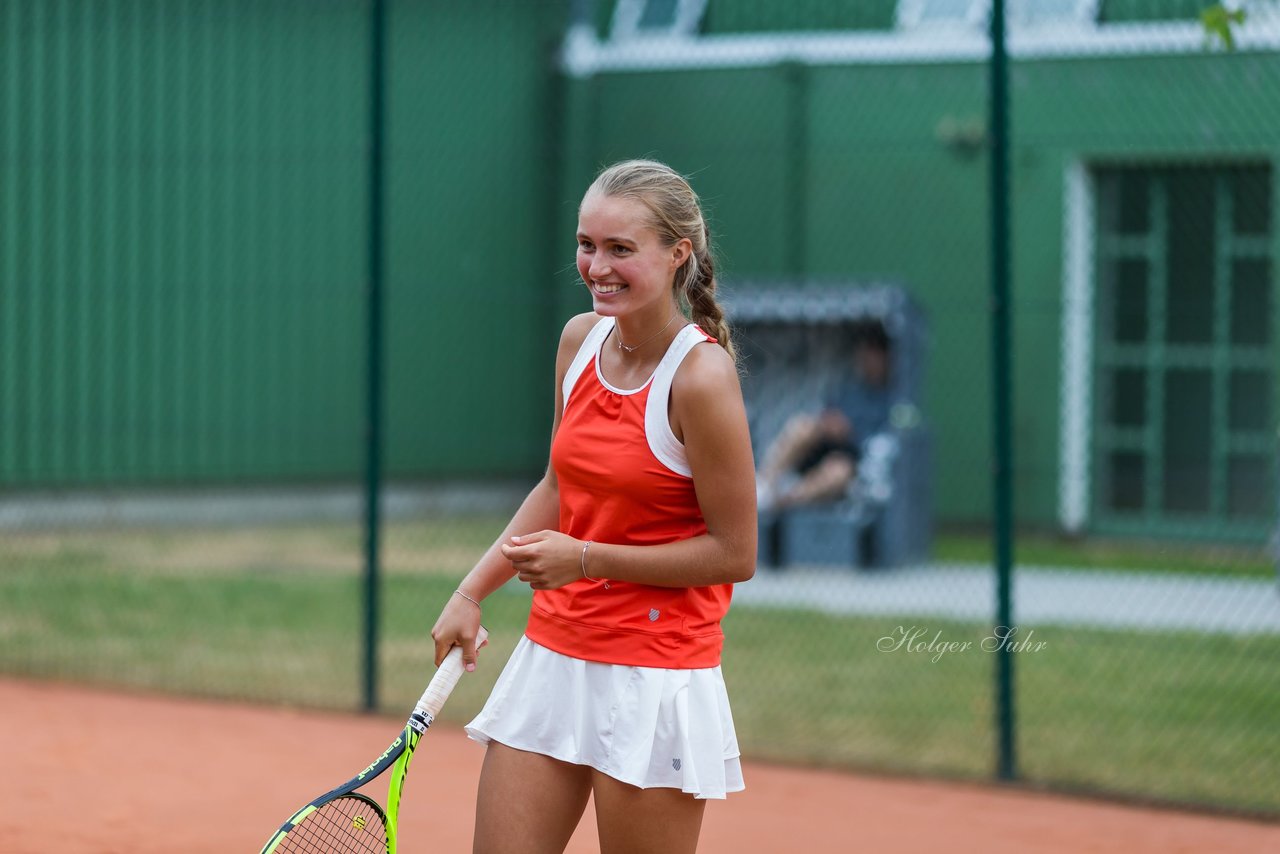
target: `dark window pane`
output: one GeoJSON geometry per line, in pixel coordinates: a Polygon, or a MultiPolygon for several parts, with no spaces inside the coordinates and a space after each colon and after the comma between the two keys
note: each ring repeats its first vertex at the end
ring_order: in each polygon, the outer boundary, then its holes
{"type": "Polygon", "coordinates": [[[1140,343],[1146,341],[1148,326],[1148,263],[1141,259],[1124,259],[1115,264],[1116,277],[1113,301],[1114,323],[1114,340],[1119,343],[1140,343]]]}
{"type": "Polygon", "coordinates": [[[1203,0],[1101,0],[1099,12],[1099,20],[1105,22],[1143,22],[1177,20],[1197,21],[1204,6],[1211,5],[1203,0]]]}
{"type": "Polygon", "coordinates": [[[1271,385],[1271,376],[1266,371],[1233,371],[1230,379],[1229,426],[1232,431],[1267,431],[1269,424],[1271,385]]]}
{"type": "Polygon", "coordinates": [[[1116,221],[1118,233],[1128,235],[1139,235],[1147,233],[1150,229],[1150,179],[1146,172],[1121,172],[1118,188],[1118,207],[1116,221]]]}
{"type": "Polygon", "coordinates": [[[604,1],[593,4],[593,9],[592,20],[597,33],[608,35],[611,22],[613,18],[618,0],[602,0],[604,1]]]}
{"type": "Polygon", "coordinates": [[[1115,426],[1127,427],[1142,427],[1146,421],[1146,372],[1140,369],[1121,369],[1114,372],[1113,379],[1112,422],[1115,426]]]}
{"type": "Polygon", "coordinates": [[[1231,342],[1238,346],[1269,346],[1271,339],[1271,292],[1269,259],[1251,259],[1236,259],[1232,265],[1231,320],[1231,342]]]}
{"type": "Polygon", "coordinates": [[[1167,319],[1166,340],[1172,343],[1206,344],[1212,341],[1213,313],[1214,218],[1214,173],[1207,170],[1176,170],[1165,173],[1169,207],[1167,259],[1168,265],[1166,308],[1167,319]]]}
{"type": "Polygon", "coordinates": [[[644,4],[639,24],[639,28],[669,28],[674,24],[679,0],[648,0],[644,4]]]}
{"type": "Polygon", "coordinates": [[[1267,518],[1273,509],[1272,492],[1274,485],[1273,462],[1265,456],[1233,456],[1229,459],[1227,508],[1232,516],[1267,518]]]}
{"type": "Polygon", "coordinates": [[[784,2],[766,2],[744,3],[739,0],[710,0],[706,5],[703,32],[710,34],[730,33],[829,30],[893,30],[895,26],[897,0],[788,0],[784,2]]]}
{"type": "Polygon", "coordinates": [[[1097,175],[1100,230],[1105,234],[1131,236],[1146,234],[1150,228],[1150,192],[1151,180],[1148,171],[1112,169],[1099,169],[1097,175]]]}
{"type": "Polygon", "coordinates": [[[1233,231],[1240,235],[1265,236],[1270,232],[1271,204],[1270,169],[1265,167],[1233,169],[1232,175],[1233,211],[1233,231]]]}
{"type": "Polygon", "coordinates": [[[1165,379],[1163,464],[1164,468],[1162,505],[1167,511],[1207,512],[1210,505],[1211,421],[1211,373],[1203,370],[1174,370],[1167,373],[1165,379]]]}
{"type": "Polygon", "coordinates": [[[1140,453],[1124,451],[1110,453],[1108,461],[1110,472],[1110,493],[1108,503],[1110,509],[1120,511],[1141,511],[1144,505],[1145,475],[1145,459],[1140,453]]]}
{"type": "Polygon", "coordinates": [[[1111,509],[1121,511],[1141,511],[1144,507],[1146,464],[1142,453],[1123,451],[1110,454],[1111,479],[1110,477],[1111,493],[1109,502],[1111,509]]]}

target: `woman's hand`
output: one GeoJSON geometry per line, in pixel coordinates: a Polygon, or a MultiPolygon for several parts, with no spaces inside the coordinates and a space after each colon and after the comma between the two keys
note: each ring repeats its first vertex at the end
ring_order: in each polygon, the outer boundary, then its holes
{"type": "Polygon", "coordinates": [[[481,621],[481,610],[478,605],[455,592],[450,597],[431,631],[431,636],[435,643],[435,665],[439,666],[451,648],[456,645],[462,647],[464,667],[467,672],[475,671],[478,650],[476,640],[479,633],[481,621]]]}
{"type": "Polygon", "coordinates": [[[501,545],[502,554],[511,562],[520,580],[535,590],[557,589],[584,577],[581,562],[584,542],[556,531],[544,530],[525,535],[512,536],[509,541],[501,545]]]}

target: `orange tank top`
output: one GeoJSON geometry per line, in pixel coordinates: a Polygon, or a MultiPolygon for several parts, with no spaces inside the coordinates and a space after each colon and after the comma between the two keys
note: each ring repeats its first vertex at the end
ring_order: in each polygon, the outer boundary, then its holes
{"type": "MultiPolygon", "coordinates": [[[[605,317],[591,330],[566,374],[563,387],[564,410],[550,453],[560,492],[560,531],[583,541],[644,546],[672,542],[707,533],[684,449],[669,427],[668,404],[672,380],[683,358],[699,343],[716,340],[691,323],[676,335],[651,378],[639,389],[625,390],[610,386],[599,369],[599,352],[615,321],[605,317]]],[[[668,668],[704,668],[719,665],[723,639],[720,623],[729,606],[733,585],[673,588],[614,581],[584,579],[555,590],[535,591],[526,634],[532,641],[570,657],[614,664],[668,668]]]]}

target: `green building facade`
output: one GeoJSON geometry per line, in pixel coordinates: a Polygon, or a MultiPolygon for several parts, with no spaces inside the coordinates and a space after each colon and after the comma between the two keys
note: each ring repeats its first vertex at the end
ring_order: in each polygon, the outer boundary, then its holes
{"type": "MultiPolygon", "coordinates": [[[[532,477],[546,464],[555,337],[565,317],[590,306],[571,269],[575,204],[597,167],[620,157],[657,156],[694,177],[721,253],[725,288],[762,278],[803,283],[893,280],[907,287],[928,313],[931,345],[922,405],[936,442],[936,512],[941,522],[984,522],[990,505],[989,325],[984,4],[896,0],[733,3],[729,0],[424,3],[391,1],[387,144],[387,474],[400,479],[532,477]]],[[[367,255],[368,2],[91,3],[0,0],[4,62],[0,216],[0,479],[5,488],[353,479],[361,464],[364,281],[367,255]]],[[[1198,2],[1073,2],[1013,7],[1012,147],[1016,492],[1021,523],[1070,531],[1261,541],[1275,521],[1279,311],[1275,280],[1280,120],[1280,24],[1260,2],[1229,52],[1205,36],[1198,2]]]]}

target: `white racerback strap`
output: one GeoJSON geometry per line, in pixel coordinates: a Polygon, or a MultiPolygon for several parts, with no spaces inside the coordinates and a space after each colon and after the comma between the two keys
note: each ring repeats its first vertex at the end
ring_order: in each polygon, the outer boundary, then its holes
{"type": "Polygon", "coordinates": [[[688,477],[692,476],[684,446],[675,436],[670,426],[668,407],[671,386],[676,372],[686,355],[698,344],[708,340],[704,333],[691,322],[679,332],[655,371],[646,406],[645,421],[646,436],[651,450],[659,461],[676,473],[688,477]]]}
{"type": "Polygon", "coordinates": [[[602,342],[612,329],[615,321],[612,317],[604,317],[593,327],[586,337],[570,365],[563,380],[562,391],[562,410],[567,404],[571,393],[578,379],[592,358],[598,351],[602,342]]]}

